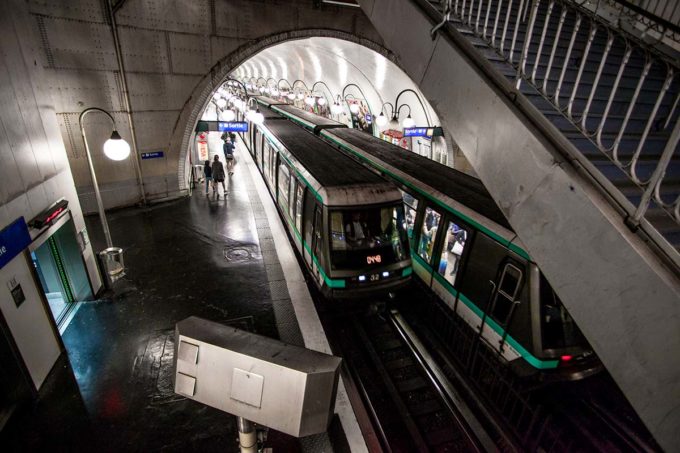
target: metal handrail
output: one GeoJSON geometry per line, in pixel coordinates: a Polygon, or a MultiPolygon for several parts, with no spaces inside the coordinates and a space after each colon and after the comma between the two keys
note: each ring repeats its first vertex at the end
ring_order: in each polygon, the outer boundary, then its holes
{"type": "MultiPolygon", "coordinates": [[[[631,221],[631,226],[640,222],[639,212],[645,213],[652,200],[680,224],[680,196],[673,200],[663,200],[661,189],[668,165],[674,156],[678,156],[678,134],[672,133],[662,156],[655,158],[656,168],[650,177],[644,176],[640,166],[650,163],[650,156],[642,156],[652,132],[670,132],[675,130],[678,119],[674,119],[680,97],[680,90],[676,89],[672,99],[667,96],[680,71],[677,61],[671,60],[623,31],[616,29],[597,15],[569,0],[448,0],[443,6],[442,20],[450,15],[467,26],[477,37],[482,39],[516,69],[515,87],[519,89],[522,83],[528,83],[547,100],[607,158],[626,174],[632,184],[638,186],[643,194],[641,203],[631,221]],[[655,99],[651,112],[642,115],[637,111],[643,90],[647,99],[655,99]],[[632,155],[624,156],[621,147],[624,139],[640,138],[632,155]],[[644,63],[640,71],[627,71],[632,55],[642,55],[644,63]],[[630,96],[622,95],[620,86],[624,77],[629,82],[636,79],[634,93],[630,96]],[[613,138],[605,139],[604,129],[615,121],[621,124],[613,138]],[[594,114],[593,108],[596,98],[607,99],[603,113],[594,114]],[[615,117],[612,113],[613,102],[626,106],[624,116],[615,117]],[[654,86],[649,82],[652,71],[662,74],[660,86],[654,86]],[[634,121],[643,124],[642,133],[629,132],[634,121]],[[615,79],[609,86],[602,82],[603,78],[615,79]],[[613,51],[614,45],[625,50],[621,54],[613,51]],[[577,106],[577,99],[586,101],[584,107],[577,106]],[[614,76],[607,66],[617,68],[614,76]],[[593,58],[596,46],[600,46],[598,54],[593,58]],[[547,64],[541,61],[547,56],[547,64]]],[[[441,23],[434,28],[441,28],[441,23]]]]}

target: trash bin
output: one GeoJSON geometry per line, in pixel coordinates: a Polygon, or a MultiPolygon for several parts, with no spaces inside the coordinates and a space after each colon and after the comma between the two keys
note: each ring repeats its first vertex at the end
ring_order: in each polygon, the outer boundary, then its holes
{"type": "Polygon", "coordinates": [[[125,276],[125,271],[123,257],[123,249],[118,247],[111,247],[99,252],[99,257],[106,284],[110,288],[113,283],[124,276],[125,276]]]}

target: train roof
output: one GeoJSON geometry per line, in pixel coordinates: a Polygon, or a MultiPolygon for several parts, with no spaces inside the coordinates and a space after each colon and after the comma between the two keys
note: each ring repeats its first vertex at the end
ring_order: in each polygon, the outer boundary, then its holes
{"type": "Polygon", "coordinates": [[[326,195],[325,202],[329,205],[370,204],[400,199],[400,194],[395,186],[374,173],[344,154],[339,152],[332,146],[305,130],[288,121],[266,121],[264,125],[278,141],[303,168],[298,170],[305,170],[321,187],[326,195]]]}
{"type": "Polygon", "coordinates": [[[264,105],[268,107],[270,107],[273,105],[284,104],[285,106],[285,102],[280,101],[266,96],[258,95],[257,96],[253,96],[259,104],[264,105]]]}
{"type": "Polygon", "coordinates": [[[258,108],[263,116],[265,120],[286,120],[286,118],[281,116],[280,114],[267,107],[263,105],[259,105],[258,108]]]}
{"type": "Polygon", "coordinates": [[[330,139],[335,136],[367,153],[452,199],[503,227],[511,231],[511,227],[491,196],[479,180],[454,169],[417,154],[410,152],[371,135],[355,129],[346,128],[324,131],[324,135],[330,139]]]}
{"type": "Polygon", "coordinates": [[[347,127],[346,125],[337,121],[323,117],[314,113],[308,112],[292,105],[281,104],[272,106],[272,110],[279,112],[283,115],[318,134],[320,129],[343,128],[347,127]]]}

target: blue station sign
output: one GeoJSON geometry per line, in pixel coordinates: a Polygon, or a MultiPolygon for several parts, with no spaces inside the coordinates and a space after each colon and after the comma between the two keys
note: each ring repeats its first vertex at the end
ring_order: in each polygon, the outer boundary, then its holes
{"type": "Polygon", "coordinates": [[[412,127],[410,128],[404,128],[404,137],[432,137],[433,133],[433,128],[421,127],[412,127]]]}
{"type": "Polygon", "coordinates": [[[141,153],[141,158],[144,160],[149,159],[160,158],[164,157],[164,152],[162,151],[157,151],[153,152],[149,152],[141,153]]]}
{"type": "Polygon", "coordinates": [[[223,132],[248,132],[248,123],[239,121],[233,121],[231,122],[218,122],[218,131],[223,132]]]}
{"type": "Polygon", "coordinates": [[[0,232],[0,269],[8,263],[15,257],[21,253],[31,242],[31,238],[28,229],[27,225],[23,217],[20,217],[0,232]]]}

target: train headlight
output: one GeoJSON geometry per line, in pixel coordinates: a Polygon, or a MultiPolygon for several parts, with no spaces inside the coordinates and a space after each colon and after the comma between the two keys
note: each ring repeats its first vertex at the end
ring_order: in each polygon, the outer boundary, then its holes
{"type": "Polygon", "coordinates": [[[366,277],[365,275],[361,275],[358,277],[358,281],[362,282],[366,281],[366,277]]]}
{"type": "Polygon", "coordinates": [[[384,271],[383,273],[382,271],[382,277],[389,277],[389,273],[388,271],[384,271]]]}

